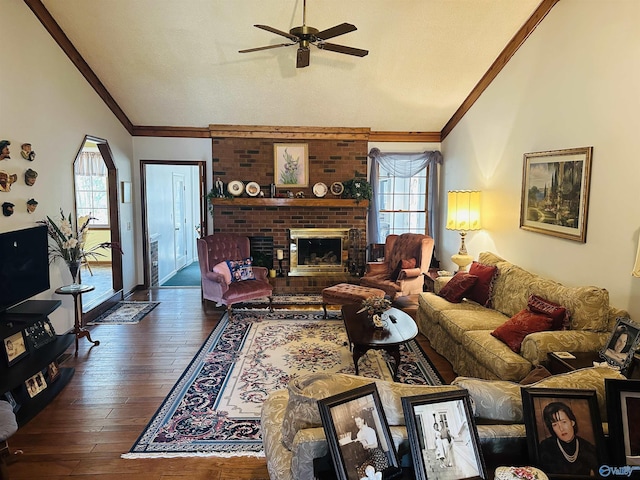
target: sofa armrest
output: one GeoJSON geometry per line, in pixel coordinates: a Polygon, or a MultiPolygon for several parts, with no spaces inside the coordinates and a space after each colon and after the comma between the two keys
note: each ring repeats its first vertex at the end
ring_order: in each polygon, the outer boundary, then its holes
{"type": "Polygon", "coordinates": [[[562,331],[546,331],[533,333],[526,336],[522,343],[520,355],[529,361],[534,365],[538,365],[547,362],[547,353],[557,351],[580,352],[597,352],[604,346],[610,334],[603,332],[596,332],[577,330],[564,330],[562,331]]]}
{"type": "Polygon", "coordinates": [[[255,266],[252,269],[254,273],[255,278],[258,280],[267,280],[268,278],[268,268],[265,267],[255,266]]]}
{"type": "Polygon", "coordinates": [[[417,268],[405,269],[400,270],[399,277],[398,275],[398,280],[415,278],[421,276],[422,272],[420,268],[416,267],[417,268]]]}
{"type": "Polygon", "coordinates": [[[268,471],[271,479],[278,480],[295,480],[291,473],[291,466],[293,454],[282,444],[282,423],[289,397],[287,390],[277,390],[268,395],[262,406],[261,415],[261,426],[263,443],[268,471]]]}
{"type": "Polygon", "coordinates": [[[439,293],[439,291],[454,277],[452,276],[440,276],[442,277],[437,277],[434,281],[434,293],[439,293]]]}

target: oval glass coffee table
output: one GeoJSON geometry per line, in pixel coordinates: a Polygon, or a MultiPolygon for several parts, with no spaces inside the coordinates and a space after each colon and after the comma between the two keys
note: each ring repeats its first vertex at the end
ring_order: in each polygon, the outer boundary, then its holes
{"type": "Polygon", "coordinates": [[[386,311],[383,318],[386,324],[383,328],[376,328],[370,323],[366,312],[357,313],[361,308],[360,304],[342,305],[342,315],[350,344],[353,348],[353,358],[356,376],[359,374],[358,361],[368,350],[373,349],[384,350],[392,356],[395,362],[393,370],[393,379],[397,380],[397,374],[400,363],[400,345],[414,339],[418,333],[418,329],[414,320],[406,313],[399,309],[393,307],[386,311]],[[395,317],[394,321],[391,316],[395,317]]]}

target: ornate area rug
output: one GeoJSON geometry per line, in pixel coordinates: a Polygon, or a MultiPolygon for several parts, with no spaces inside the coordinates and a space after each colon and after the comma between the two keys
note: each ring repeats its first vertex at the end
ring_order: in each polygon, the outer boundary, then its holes
{"type": "MultiPolygon", "coordinates": [[[[260,425],[260,412],[263,401],[270,392],[285,388],[292,377],[309,372],[330,372],[355,373],[351,353],[348,348],[346,333],[338,312],[330,312],[330,318],[324,321],[322,310],[297,311],[282,309],[270,312],[265,308],[243,311],[234,310],[232,321],[225,314],[131,449],[123,458],[205,456],[263,456],[260,425]]],[[[439,375],[416,343],[412,340],[401,351],[402,359],[397,381],[416,384],[442,384],[439,375]]],[[[391,370],[384,352],[370,350],[359,362],[361,376],[391,380],[391,370]]]]}
{"type": "MultiPolygon", "coordinates": [[[[275,306],[293,305],[300,306],[317,306],[322,305],[322,298],[321,294],[274,294],[272,297],[272,305],[275,306]]],[[[265,296],[239,303],[233,305],[233,309],[251,308],[255,308],[259,306],[265,306],[269,304],[269,298],[265,296]]]]}
{"type": "Polygon", "coordinates": [[[118,324],[134,324],[138,323],[161,302],[131,301],[118,302],[115,306],[108,310],[91,322],[88,322],[87,325],[118,324]]]}

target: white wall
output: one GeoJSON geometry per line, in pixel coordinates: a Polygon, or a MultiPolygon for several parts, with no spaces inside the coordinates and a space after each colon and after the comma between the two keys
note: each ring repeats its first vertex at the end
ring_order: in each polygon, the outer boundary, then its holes
{"type": "MultiPolygon", "coordinates": [[[[3,40],[0,44],[0,57],[2,61],[2,73],[0,77],[0,137],[11,141],[11,159],[2,161],[0,168],[19,177],[10,192],[0,193],[0,203],[7,201],[15,204],[16,213],[10,217],[0,217],[0,231],[8,231],[31,226],[46,216],[57,216],[61,207],[67,213],[74,208],[73,177],[72,165],[86,134],[93,135],[108,140],[118,171],[119,180],[131,180],[132,145],[130,136],[50,36],[26,5],[20,1],[2,1],[3,40]],[[37,155],[33,163],[20,158],[20,144],[30,142],[37,155]],[[23,178],[26,168],[32,168],[39,173],[35,186],[27,187],[23,178]],[[30,215],[26,212],[26,200],[34,197],[39,203],[36,211],[30,215]]],[[[55,288],[72,281],[65,265],[56,262],[51,268],[51,290],[36,297],[42,299],[60,299],[64,303],[51,317],[55,329],[61,333],[73,326],[73,305],[70,296],[62,297],[54,293],[55,288]]],[[[132,220],[132,204],[120,204],[122,246],[126,260],[123,266],[124,291],[131,290],[136,283],[134,264],[136,260],[132,230],[126,230],[127,222],[132,220]]]]}
{"type": "MultiPolygon", "coordinates": [[[[483,191],[482,231],[468,233],[467,249],[477,258],[479,251],[490,250],[523,267],[568,285],[596,285],[609,289],[611,305],[629,310],[631,317],[640,322],[640,279],[631,277],[640,229],[640,190],[638,186],[640,139],[640,93],[640,2],[633,0],[602,2],[591,0],[563,0],[558,3],[453,131],[443,142],[443,192],[453,189],[479,189],[483,191]],[[519,229],[523,153],[594,146],[586,244],[526,231],[519,229]]],[[[459,247],[459,233],[442,230],[442,266],[454,267],[449,258],[459,247]]]]}

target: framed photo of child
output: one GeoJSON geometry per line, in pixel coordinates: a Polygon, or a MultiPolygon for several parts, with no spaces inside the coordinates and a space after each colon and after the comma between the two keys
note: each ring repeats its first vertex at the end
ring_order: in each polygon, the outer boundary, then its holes
{"type": "Polygon", "coordinates": [[[375,383],[371,383],[318,401],[320,415],[338,480],[352,480],[384,478],[390,478],[401,471],[391,434],[375,383]]]}

